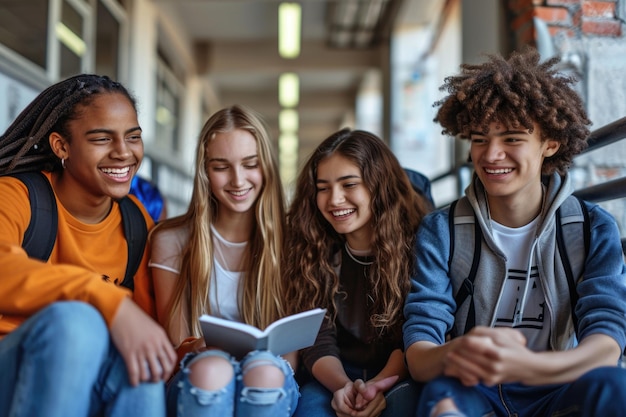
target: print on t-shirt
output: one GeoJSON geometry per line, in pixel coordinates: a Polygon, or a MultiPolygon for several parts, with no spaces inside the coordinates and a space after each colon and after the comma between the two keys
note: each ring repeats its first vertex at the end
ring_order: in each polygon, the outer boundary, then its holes
{"type": "Polygon", "coordinates": [[[499,309],[496,321],[496,326],[534,329],[542,329],[544,324],[545,304],[545,298],[541,287],[537,281],[537,266],[531,268],[531,272],[529,276],[528,288],[526,285],[526,279],[527,271],[516,269],[509,269],[502,296],[502,300],[511,300],[511,303],[503,303],[499,309]],[[521,304],[524,299],[524,291],[527,291],[525,305],[523,309],[521,304]]]}
{"type": "Polygon", "coordinates": [[[550,316],[546,306],[545,295],[540,280],[534,254],[535,245],[534,234],[536,228],[537,218],[527,225],[517,228],[511,228],[492,222],[493,237],[496,243],[505,255],[507,272],[496,314],[495,326],[511,327],[521,331],[527,340],[527,348],[538,351],[545,350],[549,344],[550,326],[550,316]]]}

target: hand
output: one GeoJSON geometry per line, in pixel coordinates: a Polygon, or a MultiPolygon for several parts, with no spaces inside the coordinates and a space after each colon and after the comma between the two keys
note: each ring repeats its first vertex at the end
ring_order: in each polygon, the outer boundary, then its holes
{"type": "Polygon", "coordinates": [[[386,402],[384,394],[397,380],[399,376],[392,376],[379,381],[368,381],[367,383],[359,379],[353,382],[348,382],[342,389],[338,390],[334,393],[331,405],[339,417],[374,417],[379,416],[386,407],[386,402]]]}
{"type": "Polygon", "coordinates": [[[523,379],[528,367],[523,364],[528,364],[532,353],[526,346],[526,339],[519,331],[509,328],[493,328],[477,326],[465,335],[451,341],[451,349],[447,354],[444,366],[444,375],[456,377],[466,386],[472,386],[482,382],[489,386],[501,383],[518,382],[523,379]]]}
{"type": "Polygon", "coordinates": [[[355,403],[356,409],[362,409],[380,393],[384,394],[387,391],[396,383],[399,378],[397,374],[377,381],[368,381],[366,383],[359,379],[354,384],[358,392],[355,403]]]}
{"type": "Polygon", "coordinates": [[[174,368],[177,356],[163,328],[151,318],[129,298],[125,298],[120,305],[110,328],[112,340],[123,358],[128,372],[130,382],[133,386],[145,381],[155,382],[168,379],[174,368]]]}

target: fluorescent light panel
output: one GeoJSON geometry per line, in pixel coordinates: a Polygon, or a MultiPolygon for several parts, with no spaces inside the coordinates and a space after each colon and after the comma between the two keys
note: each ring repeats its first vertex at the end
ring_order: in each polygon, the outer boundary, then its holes
{"type": "Polygon", "coordinates": [[[288,108],[292,108],[297,106],[299,102],[299,78],[297,74],[293,73],[282,73],[279,79],[279,102],[281,107],[288,108]]]}
{"type": "Polygon", "coordinates": [[[286,157],[292,161],[297,158],[298,146],[298,139],[297,135],[290,133],[282,133],[279,138],[279,150],[280,154],[286,157]]]}
{"type": "Polygon", "coordinates": [[[293,183],[296,179],[297,173],[298,151],[298,136],[294,133],[281,133],[279,137],[279,169],[281,178],[284,184],[288,184],[293,183]]]}
{"type": "Polygon", "coordinates": [[[299,126],[299,120],[298,111],[291,109],[282,109],[279,114],[279,128],[282,133],[297,133],[299,126]]]}
{"type": "Polygon", "coordinates": [[[298,57],[300,53],[301,31],[301,6],[299,3],[291,2],[284,2],[279,5],[279,53],[282,58],[292,59],[298,57]]]}

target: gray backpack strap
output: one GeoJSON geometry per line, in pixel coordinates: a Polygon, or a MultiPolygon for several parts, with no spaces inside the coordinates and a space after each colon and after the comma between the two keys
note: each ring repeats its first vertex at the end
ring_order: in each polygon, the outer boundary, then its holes
{"type": "MultiPolygon", "coordinates": [[[[467,277],[463,279],[461,283],[453,286],[459,288],[455,296],[457,310],[470,296],[470,303],[468,317],[465,327],[465,333],[475,325],[475,317],[473,301],[473,286],[481,253],[482,233],[468,199],[464,197],[451,204],[449,218],[450,240],[450,248],[449,269],[451,277],[461,277],[469,270],[467,277]]],[[[578,298],[576,286],[583,276],[584,268],[589,249],[590,233],[589,215],[585,202],[574,196],[569,196],[557,211],[556,236],[558,250],[568,281],[573,321],[577,330],[577,319],[575,315],[575,308],[578,298]]]]}
{"type": "Polygon", "coordinates": [[[558,250],[565,272],[568,282],[573,322],[576,330],[578,323],[575,313],[575,307],[578,300],[577,285],[583,277],[584,268],[589,249],[590,233],[590,225],[588,212],[585,202],[574,196],[569,196],[562,204],[557,211],[556,238],[558,250]]]}
{"type": "Polygon", "coordinates": [[[465,333],[475,326],[475,309],[473,297],[474,293],[474,282],[480,260],[482,240],[482,232],[467,198],[463,197],[450,205],[449,213],[450,247],[449,269],[451,277],[464,277],[460,283],[460,278],[454,279],[453,288],[458,288],[455,297],[457,309],[469,298],[470,303],[464,330],[465,333]]]}

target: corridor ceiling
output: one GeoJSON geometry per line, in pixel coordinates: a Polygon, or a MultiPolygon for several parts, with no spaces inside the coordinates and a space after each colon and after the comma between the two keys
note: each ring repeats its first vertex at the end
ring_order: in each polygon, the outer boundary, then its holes
{"type": "MultiPolygon", "coordinates": [[[[392,28],[403,24],[424,25],[435,20],[443,0],[299,0],[302,7],[302,46],[300,56],[294,59],[282,59],[278,53],[278,6],[280,2],[276,0],[154,0],[163,12],[187,30],[186,36],[195,46],[193,62],[198,72],[208,79],[216,90],[220,106],[243,104],[251,107],[260,113],[270,128],[273,137],[278,138],[278,116],[280,109],[278,98],[278,80],[281,73],[296,72],[300,79],[299,123],[300,155],[305,156],[322,140],[349,120],[355,105],[356,92],[369,72],[387,65],[387,41],[392,28]]],[[[208,109],[210,113],[218,109],[208,109]]]]}

